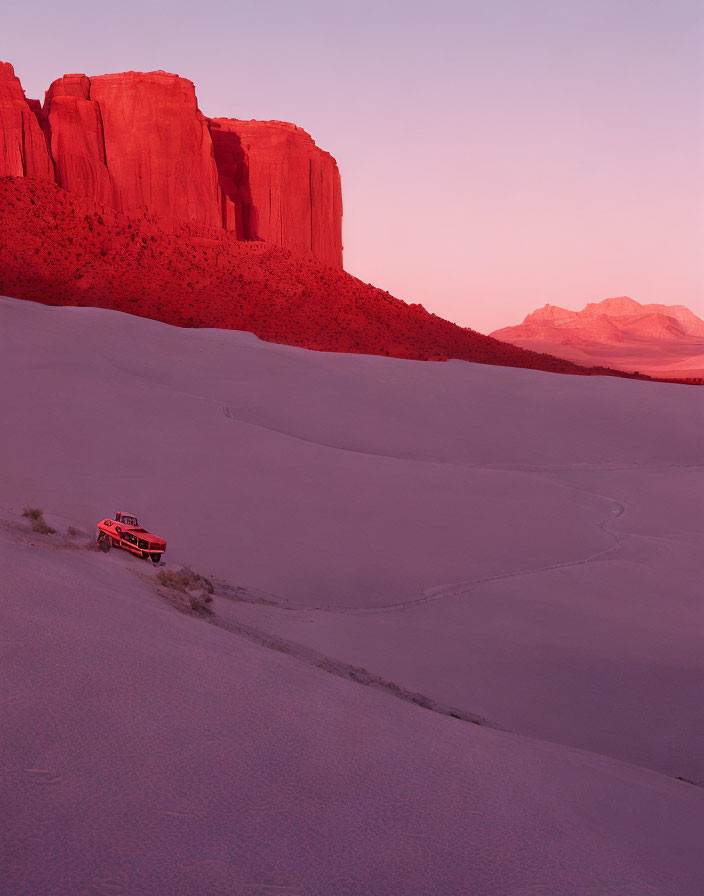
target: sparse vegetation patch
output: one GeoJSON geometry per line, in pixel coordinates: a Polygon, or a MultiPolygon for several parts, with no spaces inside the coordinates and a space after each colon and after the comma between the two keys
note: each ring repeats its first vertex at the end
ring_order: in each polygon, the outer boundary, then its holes
{"type": "Polygon", "coordinates": [[[175,604],[181,609],[203,615],[209,615],[213,612],[208,605],[213,601],[214,586],[210,580],[186,567],[180,570],[161,569],[157,574],[156,578],[160,585],[179,595],[183,595],[183,599],[175,604]]]}
{"type": "Polygon", "coordinates": [[[47,524],[44,518],[42,509],[36,508],[31,508],[27,507],[23,511],[22,515],[30,521],[33,531],[39,534],[46,535],[56,534],[56,530],[47,524]]]}
{"type": "Polygon", "coordinates": [[[157,578],[162,585],[185,593],[199,589],[204,591],[209,595],[214,594],[214,587],[211,581],[186,567],[177,571],[175,570],[163,569],[158,572],[157,578]]]}

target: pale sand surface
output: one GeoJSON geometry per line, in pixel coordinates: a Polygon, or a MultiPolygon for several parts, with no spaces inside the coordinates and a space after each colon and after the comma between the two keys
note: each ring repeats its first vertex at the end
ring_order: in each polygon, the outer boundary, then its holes
{"type": "MultiPolygon", "coordinates": [[[[225,605],[222,613],[363,668],[427,695],[483,717],[510,730],[584,748],[704,783],[704,653],[702,642],[704,619],[702,544],[704,540],[704,494],[701,469],[660,469],[644,471],[546,473],[540,475],[611,496],[613,510],[603,513],[614,540],[610,550],[587,559],[541,570],[538,564],[526,564],[526,573],[515,574],[507,562],[507,574],[483,581],[469,580],[431,590],[396,607],[365,610],[297,610],[242,604],[225,605]]],[[[571,513],[569,491],[562,514],[571,513]]],[[[593,525],[598,529],[601,519],[595,515],[593,525]]]]}
{"type": "Polygon", "coordinates": [[[0,301],[0,412],[3,422],[0,550],[3,669],[3,893],[102,894],[580,894],[699,894],[704,888],[704,789],[675,779],[702,780],[702,517],[703,390],[599,378],[577,378],[460,363],[436,364],[316,353],[263,343],[244,333],[182,330],[95,309],[56,309],[4,299],[0,301]],[[244,590],[215,594],[213,624],[178,613],[154,593],[152,566],[118,551],[103,555],[23,533],[20,510],[39,505],[52,525],[93,531],[96,520],[121,506],[168,540],[167,566],[185,563],[244,590]],[[343,680],[347,663],[369,670],[371,687],[343,680]],[[449,705],[507,731],[479,726],[444,715],[449,705]],[[422,695],[430,710],[397,698],[390,684],[422,695]]]}

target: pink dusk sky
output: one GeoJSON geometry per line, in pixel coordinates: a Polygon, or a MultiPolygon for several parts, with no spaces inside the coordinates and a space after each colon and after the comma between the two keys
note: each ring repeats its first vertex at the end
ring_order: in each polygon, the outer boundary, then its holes
{"type": "Polygon", "coordinates": [[[625,294],[644,302],[682,303],[704,316],[704,8],[698,0],[498,0],[432,3],[390,0],[343,2],[232,2],[228,0],[99,3],[75,0],[60,3],[26,0],[3,9],[0,58],[12,62],[28,96],[41,97],[51,81],[63,73],[166,69],[194,80],[201,109],[206,115],[289,120],[305,128],[338,160],[343,182],[345,267],[355,275],[460,324],[486,332],[520,321],[528,311],[547,302],[577,308],[589,301],[625,294]]]}

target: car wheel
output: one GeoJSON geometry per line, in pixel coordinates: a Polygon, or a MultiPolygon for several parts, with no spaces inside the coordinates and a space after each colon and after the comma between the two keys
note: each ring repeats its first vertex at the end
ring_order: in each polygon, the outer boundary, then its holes
{"type": "Polygon", "coordinates": [[[152,562],[156,565],[157,563],[158,565],[162,557],[158,554],[152,554],[151,557],[152,562]]]}
{"type": "Polygon", "coordinates": [[[106,553],[110,550],[111,546],[111,541],[109,537],[103,534],[99,542],[100,550],[106,553]]]}

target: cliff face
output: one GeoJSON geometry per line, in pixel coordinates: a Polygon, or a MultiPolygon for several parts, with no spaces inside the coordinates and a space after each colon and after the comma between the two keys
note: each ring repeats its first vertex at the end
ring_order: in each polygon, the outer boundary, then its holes
{"type": "Polygon", "coordinates": [[[221,225],[218,207],[218,182],[211,143],[205,120],[197,107],[194,86],[190,81],[163,72],[129,73],[88,78],[84,75],[67,75],[53,83],[47,92],[44,109],[48,117],[57,181],[63,188],[88,196],[121,212],[132,213],[146,211],[175,226],[180,222],[191,222],[213,227],[221,225]]]}
{"type": "Polygon", "coordinates": [[[106,160],[113,186],[113,207],[127,213],[144,207],[161,218],[176,221],[189,221],[214,227],[219,226],[218,183],[211,142],[205,120],[197,106],[194,85],[188,80],[163,72],[129,73],[96,77],[90,79],[90,96],[98,105],[102,118],[106,160]]]}
{"type": "Polygon", "coordinates": [[[12,64],[0,62],[0,176],[26,177],[35,177],[48,180],[54,180],[53,166],[48,150],[45,137],[35,110],[25,96],[19,80],[15,75],[12,64]]]}
{"type": "Polygon", "coordinates": [[[63,188],[121,212],[133,215],[147,213],[173,232],[185,223],[234,232],[238,239],[265,241],[311,255],[326,265],[342,267],[341,221],[342,209],[340,179],[335,159],[316,146],[311,137],[293,124],[226,119],[206,120],[198,108],[194,86],[189,80],[162,71],[146,73],[131,72],[91,77],[74,73],[55,80],[47,92],[43,108],[26,98],[10,64],[0,64],[0,175],[39,177],[54,180],[63,188]]]}
{"type": "Polygon", "coordinates": [[[90,83],[86,75],[66,75],[52,83],[46,95],[44,110],[49,126],[51,153],[55,161],[56,181],[62,188],[90,197],[103,204],[114,205],[113,186],[106,162],[101,113],[97,103],[89,99],[90,83]]]}
{"type": "Polygon", "coordinates": [[[309,134],[294,125],[277,121],[265,122],[218,118],[208,120],[222,192],[223,225],[245,239],[260,239],[297,250],[309,252],[325,264],[342,267],[341,227],[342,207],[340,175],[334,158],[316,146],[309,134]]]}

